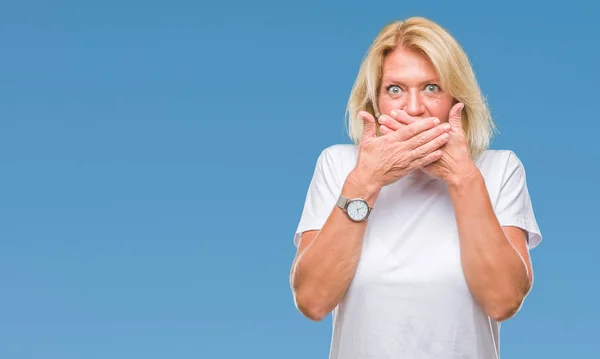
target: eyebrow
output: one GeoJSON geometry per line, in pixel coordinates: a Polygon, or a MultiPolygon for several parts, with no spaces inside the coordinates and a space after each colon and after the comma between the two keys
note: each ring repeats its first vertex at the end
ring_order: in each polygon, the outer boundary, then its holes
{"type": "MultiPolygon", "coordinates": [[[[406,84],[402,81],[396,78],[387,77],[383,77],[383,79],[382,79],[384,83],[396,83],[401,85],[405,85],[406,84]]],[[[439,85],[440,81],[438,78],[431,78],[433,79],[428,79],[424,81],[418,83],[419,85],[432,84],[434,83],[439,85]]]]}

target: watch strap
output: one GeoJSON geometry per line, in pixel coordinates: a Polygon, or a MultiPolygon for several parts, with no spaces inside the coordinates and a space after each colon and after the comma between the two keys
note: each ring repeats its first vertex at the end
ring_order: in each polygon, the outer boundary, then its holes
{"type": "Polygon", "coordinates": [[[369,206],[368,202],[365,199],[361,198],[355,198],[351,199],[343,196],[343,195],[340,194],[337,201],[336,205],[341,208],[345,210],[346,209],[346,205],[352,200],[356,200],[356,199],[364,201],[367,206],[370,209],[368,210],[373,210],[373,208],[369,206]]]}
{"type": "Polygon", "coordinates": [[[338,198],[336,205],[344,210],[346,209],[346,206],[349,201],[349,199],[341,195],[338,198]]]}

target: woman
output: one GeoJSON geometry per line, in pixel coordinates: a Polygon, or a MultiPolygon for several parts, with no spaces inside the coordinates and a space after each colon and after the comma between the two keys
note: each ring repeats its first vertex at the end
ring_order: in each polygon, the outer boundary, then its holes
{"type": "Polygon", "coordinates": [[[338,144],[325,149],[319,156],[294,240],[297,250],[290,277],[295,302],[300,312],[312,320],[321,320],[332,311],[333,329],[330,358],[464,358],[483,359],[499,357],[499,323],[512,317],[518,312],[533,283],[533,273],[529,253],[542,239],[531,205],[523,165],[511,150],[487,150],[493,130],[493,123],[467,57],[455,40],[437,24],[421,17],[387,25],[376,38],[361,66],[348,103],[349,132],[354,145],[338,144]]]}

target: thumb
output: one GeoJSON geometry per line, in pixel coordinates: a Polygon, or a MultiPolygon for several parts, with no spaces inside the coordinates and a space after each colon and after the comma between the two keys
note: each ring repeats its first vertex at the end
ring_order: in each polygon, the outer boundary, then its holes
{"type": "Polygon", "coordinates": [[[459,102],[452,107],[449,113],[449,122],[452,127],[457,128],[461,128],[462,130],[462,111],[464,107],[464,104],[459,102]]]}
{"type": "Polygon", "coordinates": [[[357,115],[363,119],[363,139],[367,139],[374,138],[377,136],[376,131],[376,122],[374,117],[368,112],[364,111],[360,111],[357,115]]]}

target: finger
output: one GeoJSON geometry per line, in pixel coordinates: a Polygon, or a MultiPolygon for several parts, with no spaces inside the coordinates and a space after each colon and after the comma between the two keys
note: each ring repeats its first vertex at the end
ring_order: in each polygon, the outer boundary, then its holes
{"type": "Polygon", "coordinates": [[[392,110],[390,113],[391,117],[397,121],[406,125],[408,125],[417,121],[419,120],[407,114],[405,111],[401,110],[392,110]]]}
{"type": "Polygon", "coordinates": [[[402,124],[395,120],[391,117],[386,115],[381,115],[378,120],[378,122],[382,125],[386,126],[388,128],[393,130],[397,130],[401,128],[402,124]]]}
{"type": "Polygon", "coordinates": [[[435,118],[426,119],[420,120],[403,127],[399,130],[394,132],[393,136],[395,136],[397,140],[401,141],[405,141],[417,135],[422,132],[430,129],[436,126],[440,123],[439,119],[435,118]]]}
{"type": "Polygon", "coordinates": [[[414,166],[413,168],[415,169],[417,168],[421,168],[431,164],[437,161],[442,157],[443,153],[442,151],[438,149],[431,153],[425,156],[420,158],[413,162],[414,166]]]}
{"type": "Polygon", "coordinates": [[[409,148],[414,149],[424,145],[433,140],[439,136],[445,133],[450,131],[451,125],[447,123],[443,123],[421,133],[415,136],[408,140],[409,148]]]}
{"type": "Polygon", "coordinates": [[[458,129],[462,129],[462,111],[464,108],[464,104],[459,102],[452,107],[449,113],[449,122],[452,126],[453,127],[458,129]]]}
{"type": "Polygon", "coordinates": [[[424,144],[413,149],[410,154],[412,159],[419,159],[423,158],[439,149],[447,143],[451,135],[445,132],[424,144]]]}
{"type": "Polygon", "coordinates": [[[363,119],[363,139],[375,138],[376,136],[376,125],[375,118],[368,112],[364,111],[360,111],[357,115],[363,119]]]}
{"type": "Polygon", "coordinates": [[[390,128],[385,125],[380,125],[379,129],[383,135],[386,135],[395,131],[396,130],[394,130],[390,128]]]}

